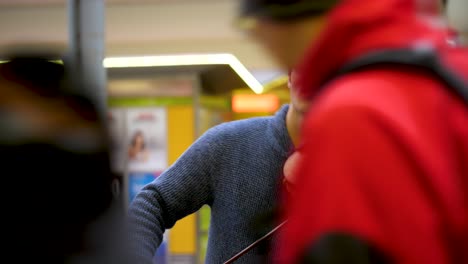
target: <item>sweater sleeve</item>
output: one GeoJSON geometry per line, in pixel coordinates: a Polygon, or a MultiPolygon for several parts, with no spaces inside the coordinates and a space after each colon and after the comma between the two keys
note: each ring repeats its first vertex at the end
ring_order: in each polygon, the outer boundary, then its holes
{"type": "Polygon", "coordinates": [[[205,204],[210,204],[212,199],[211,182],[212,168],[216,162],[217,152],[222,150],[220,129],[215,127],[209,130],[201,137],[166,171],[154,181],[143,188],[130,205],[128,213],[128,223],[129,235],[132,253],[139,263],[150,263],[157,248],[160,244],[165,230],[172,227],[178,220],[196,211],[205,204]]]}

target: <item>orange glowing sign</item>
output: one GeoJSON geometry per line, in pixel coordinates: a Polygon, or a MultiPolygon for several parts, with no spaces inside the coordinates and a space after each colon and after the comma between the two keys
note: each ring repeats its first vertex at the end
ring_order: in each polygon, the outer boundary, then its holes
{"type": "Polygon", "coordinates": [[[233,112],[240,113],[266,112],[273,112],[277,110],[280,104],[279,99],[276,95],[269,94],[257,95],[243,94],[238,95],[233,95],[232,100],[232,108],[233,112]]]}

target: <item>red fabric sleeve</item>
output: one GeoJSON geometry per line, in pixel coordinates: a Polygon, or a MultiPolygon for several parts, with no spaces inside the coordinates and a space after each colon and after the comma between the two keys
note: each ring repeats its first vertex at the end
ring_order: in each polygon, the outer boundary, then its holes
{"type": "Polygon", "coordinates": [[[379,249],[399,263],[444,263],[445,259],[441,236],[436,230],[439,223],[431,204],[431,199],[421,182],[422,175],[401,135],[388,125],[389,121],[363,106],[342,106],[324,111],[315,111],[306,119],[303,136],[303,158],[297,170],[298,175],[296,190],[288,204],[288,215],[289,221],[281,237],[283,247],[280,259],[282,263],[295,263],[304,250],[323,235],[332,232],[340,232],[353,235],[368,242],[379,249]]]}

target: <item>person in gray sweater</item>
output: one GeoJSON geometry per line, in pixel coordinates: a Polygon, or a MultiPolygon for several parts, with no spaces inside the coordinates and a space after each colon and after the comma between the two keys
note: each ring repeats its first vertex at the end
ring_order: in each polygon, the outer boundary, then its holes
{"type": "MultiPolygon", "coordinates": [[[[195,142],[175,163],[154,181],[143,188],[129,206],[129,222],[130,234],[133,244],[132,251],[138,258],[140,263],[151,263],[155,251],[162,241],[164,230],[172,227],[180,219],[198,210],[204,205],[209,205],[211,209],[211,218],[206,259],[206,263],[221,263],[227,260],[262,236],[256,223],[260,219],[274,210],[280,194],[279,184],[282,180],[283,165],[299,140],[298,133],[301,120],[308,103],[297,101],[293,98],[291,106],[285,105],[273,116],[253,118],[224,123],[210,129],[195,142]]],[[[256,247],[235,263],[259,263],[264,257],[264,252],[256,247]]]]}

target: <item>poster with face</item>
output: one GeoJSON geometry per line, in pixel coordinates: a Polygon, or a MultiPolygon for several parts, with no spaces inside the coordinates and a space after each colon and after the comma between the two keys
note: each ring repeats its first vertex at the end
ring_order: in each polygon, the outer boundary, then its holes
{"type": "Polygon", "coordinates": [[[112,170],[116,173],[123,174],[125,170],[126,158],[126,109],[122,108],[110,108],[107,117],[108,127],[111,139],[111,160],[112,170]]]}
{"type": "Polygon", "coordinates": [[[150,108],[132,108],[127,110],[127,168],[129,172],[164,171],[167,167],[167,113],[165,108],[152,107],[150,108]]]}

